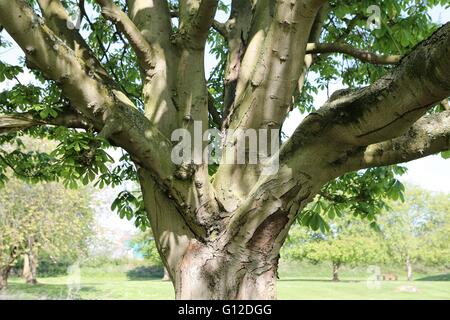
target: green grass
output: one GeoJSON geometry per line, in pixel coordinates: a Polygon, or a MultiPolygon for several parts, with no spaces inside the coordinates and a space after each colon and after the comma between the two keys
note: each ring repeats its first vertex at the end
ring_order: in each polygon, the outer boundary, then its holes
{"type": "MultiPolygon", "coordinates": [[[[333,282],[329,280],[329,266],[283,265],[280,269],[280,279],[278,283],[278,299],[421,299],[450,299],[450,274],[417,274],[415,281],[382,281],[379,289],[369,289],[366,280],[368,275],[363,268],[341,270],[341,282],[333,282]],[[412,286],[416,288],[416,292],[402,292],[401,287],[412,286]]],[[[114,267],[107,269],[82,268],[81,276],[81,288],[77,295],[71,298],[84,299],[173,299],[174,295],[172,286],[170,282],[164,282],[152,277],[161,276],[158,274],[142,277],[127,271],[127,267],[114,267]]],[[[67,299],[70,293],[67,284],[69,279],[65,276],[56,277],[40,278],[39,285],[31,286],[24,284],[22,279],[16,278],[11,279],[9,287],[3,295],[21,299],[67,299]]],[[[397,273],[401,278],[404,274],[397,273]]]]}

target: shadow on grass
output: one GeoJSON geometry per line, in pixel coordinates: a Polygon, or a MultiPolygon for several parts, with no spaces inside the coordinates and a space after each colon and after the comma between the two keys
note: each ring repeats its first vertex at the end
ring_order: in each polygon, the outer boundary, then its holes
{"type": "Polygon", "coordinates": [[[58,284],[47,284],[39,283],[35,285],[31,285],[23,283],[10,283],[7,288],[8,289],[2,291],[3,299],[26,300],[30,299],[49,300],[67,300],[65,299],[75,300],[80,299],[80,294],[87,292],[93,292],[98,291],[92,286],[83,286],[82,284],[78,291],[70,288],[66,285],[58,284]]]}
{"type": "Polygon", "coordinates": [[[450,273],[446,274],[442,274],[430,276],[426,276],[421,278],[416,279],[416,281],[450,281],[450,273]]]}
{"type": "Polygon", "coordinates": [[[126,273],[128,279],[131,280],[161,280],[164,274],[164,271],[162,267],[147,267],[141,266],[130,270],[126,273]]]}

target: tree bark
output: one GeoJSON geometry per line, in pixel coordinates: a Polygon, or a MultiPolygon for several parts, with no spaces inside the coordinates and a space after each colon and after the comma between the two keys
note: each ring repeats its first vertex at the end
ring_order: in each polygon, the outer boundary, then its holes
{"type": "Polygon", "coordinates": [[[23,271],[22,275],[28,285],[29,284],[33,285],[37,284],[37,255],[31,252],[24,254],[24,262],[23,271]]]}
{"type": "Polygon", "coordinates": [[[6,289],[8,284],[8,279],[10,271],[10,268],[8,267],[4,268],[0,268],[0,290],[6,289]]]}
{"type": "Polygon", "coordinates": [[[38,249],[33,238],[34,237],[28,237],[28,249],[23,256],[24,256],[24,263],[22,275],[28,285],[29,284],[33,285],[37,284],[37,277],[38,255],[38,249]]]}
{"type": "Polygon", "coordinates": [[[280,245],[265,246],[274,250],[263,252],[261,242],[268,241],[264,236],[270,239],[278,234],[259,234],[263,230],[256,230],[252,241],[248,242],[219,237],[213,241],[206,242],[196,238],[193,232],[183,220],[176,208],[166,201],[153,181],[141,171],[140,181],[144,194],[144,202],[153,208],[150,219],[157,246],[174,287],[177,299],[276,299],[276,276],[278,256],[280,245]]]}
{"type": "Polygon", "coordinates": [[[340,263],[338,262],[333,262],[332,265],[332,281],[339,281],[339,276],[338,272],[339,274],[340,263]]]}
{"type": "Polygon", "coordinates": [[[278,257],[270,261],[265,255],[261,254],[260,255],[249,252],[240,255],[228,254],[226,248],[217,252],[217,248],[194,241],[193,241],[189,247],[183,260],[175,275],[174,283],[177,299],[184,299],[233,300],[237,299],[244,300],[265,300],[276,299],[276,286],[278,257]]]}
{"type": "Polygon", "coordinates": [[[412,281],[413,279],[413,274],[411,260],[409,254],[406,258],[406,265],[407,279],[408,281],[412,281]]]}

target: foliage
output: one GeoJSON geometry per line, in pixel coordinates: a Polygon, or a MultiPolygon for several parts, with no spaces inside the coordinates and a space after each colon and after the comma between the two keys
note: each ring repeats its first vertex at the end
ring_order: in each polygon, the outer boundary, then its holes
{"type": "Polygon", "coordinates": [[[355,217],[365,218],[370,222],[370,226],[376,230],[378,229],[376,221],[378,215],[384,210],[389,208],[387,201],[391,200],[395,201],[399,200],[404,201],[404,185],[396,178],[406,172],[406,168],[399,166],[388,166],[349,173],[328,183],[322,190],[313,202],[310,203],[299,217],[299,222],[303,225],[308,226],[315,231],[319,230],[324,233],[331,229],[326,220],[332,220],[336,217],[342,217],[344,213],[351,213],[355,217]]]}
{"type": "Polygon", "coordinates": [[[33,245],[52,260],[67,259],[74,260],[86,253],[89,239],[92,233],[93,214],[89,204],[90,199],[87,190],[74,191],[65,189],[61,184],[49,183],[32,186],[15,179],[11,179],[7,188],[0,190],[0,266],[13,265],[17,262],[17,258],[29,250],[29,241],[32,240],[33,245]],[[14,255],[14,259],[10,258],[14,255]]]}
{"type": "Polygon", "coordinates": [[[330,229],[327,233],[317,233],[300,226],[293,227],[286,245],[283,249],[282,253],[287,259],[296,260],[306,259],[315,263],[327,261],[337,265],[348,265],[353,266],[374,263],[382,263],[386,260],[385,250],[380,235],[370,228],[367,223],[355,219],[349,220],[341,217],[333,222],[330,229]]]}
{"type": "MultiPolygon", "coordinates": [[[[21,133],[12,133],[0,136],[0,145],[7,143],[16,145],[16,149],[8,152],[0,148],[0,186],[6,182],[5,170],[12,168],[18,177],[32,182],[59,181],[72,188],[93,182],[97,187],[114,186],[137,180],[136,169],[128,154],[124,153],[116,165],[107,165],[113,160],[108,154],[109,143],[98,141],[93,130],[83,131],[58,127],[27,128],[24,133],[36,138],[44,138],[59,142],[54,152],[23,152],[20,143],[21,133]]],[[[385,54],[404,54],[410,51],[415,44],[428,37],[437,27],[427,12],[436,5],[448,5],[446,0],[420,1],[412,0],[334,1],[330,2],[330,13],[324,24],[324,29],[320,37],[323,42],[345,42],[355,47],[385,54]],[[380,6],[383,23],[380,29],[368,28],[367,21],[370,15],[366,8],[372,5],[380,6]]],[[[321,197],[303,213],[303,223],[315,229],[327,230],[324,216],[332,216],[344,210],[350,210],[373,221],[375,216],[385,205],[383,197],[386,193],[389,198],[401,197],[402,187],[392,175],[400,173],[405,170],[397,166],[348,174],[328,184],[324,190],[330,197],[321,197]]],[[[90,0],[86,2],[86,13],[83,17],[80,32],[101,62],[126,94],[139,108],[143,108],[142,85],[135,55],[128,42],[111,22],[107,21],[100,13],[100,8],[94,1],[90,0]]],[[[25,111],[38,119],[54,118],[68,109],[68,103],[55,82],[49,81],[38,71],[32,71],[36,81],[26,84],[20,82],[17,77],[25,72],[25,60],[19,65],[10,65],[0,61],[0,83],[9,79],[16,84],[0,93],[0,114],[9,114],[25,111]]],[[[319,106],[314,104],[314,96],[319,90],[328,89],[332,83],[340,81],[350,87],[371,83],[390,68],[362,63],[351,57],[338,55],[320,55],[313,66],[300,96],[296,97],[296,107],[303,113],[311,112],[319,106]]],[[[223,83],[227,54],[226,43],[219,33],[212,30],[208,38],[209,55],[217,60],[217,64],[208,77],[208,88],[214,99],[216,107],[220,110],[224,87],[223,83]]],[[[120,216],[129,219],[134,216],[137,225],[145,229],[149,225],[143,210],[142,198],[139,194],[127,192],[119,194],[113,206],[120,216]]],[[[62,1],[70,13],[78,13],[78,1],[62,1]]],[[[230,12],[230,1],[219,1],[219,9],[224,15],[230,12]]],[[[9,48],[11,45],[0,32],[0,48],[9,48]]],[[[123,0],[116,1],[123,10],[127,12],[127,4],[123,0]]],[[[178,7],[178,1],[169,1],[173,11],[178,7]]],[[[36,0],[30,0],[30,4],[37,8],[36,0]]],[[[442,155],[448,157],[448,152],[442,155]]]]}
{"type": "Polygon", "coordinates": [[[383,232],[388,247],[390,259],[398,263],[404,263],[408,257],[413,262],[419,262],[430,265],[446,265],[450,264],[450,216],[450,198],[448,194],[442,193],[437,194],[414,187],[407,190],[405,203],[392,203],[392,212],[381,217],[380,222],[381,231],[383,232]]]}
{"type": "Polygon", "coordinates": [[[450,247],[449,243],[450,231],[450,198],[448,194],[431,192],[415,187],[409,186],[404,196],[404,202],[389,200],[389,213],[385,207],[378,218],[376,231],[367,221],[356,219],[350,219],[349,212],[336,211],[336,217],[334,216],[323,219],[328,227],[319,231],[315,231],[300,224],[291,229],[288,240],[282,250],[282,256],[289,260],[300,260],[305,259],[315,262],[329,261],[334,263],[354,265],[374,263],[381,264],[404,264],[407,258],[413,263],[431,266],[450,265],[450,247]]]}

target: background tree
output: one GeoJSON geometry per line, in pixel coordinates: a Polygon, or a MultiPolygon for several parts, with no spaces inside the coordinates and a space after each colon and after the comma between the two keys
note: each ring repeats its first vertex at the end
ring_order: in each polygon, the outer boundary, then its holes
{"type": "MultiPolygon", "coordinates": [[[[1,168],[12,167],[17,175],[36,181],[62,179],[68,187],[93,181],[99,186],[120,184],[127,180],[139,180],[143,203],[123,203],[117,207],[132,212],[139,223],[150,222],[159,253],[173,280],[177,298],[276,298],[276,279],[279,251],[297,215],[307,215],[311,224],[321,223],[318,214],[302,213],[305,206],[322,190],[330,202],[357,209],[354,214],[371,218],[379,212],[381,194],[396,194],[399,188],[394,177],[395,164],[449,150],[450,113],[445,100],[450,94],[450,24],[440,27],[431,21],[427,11],[433,6],[447,1],[380,0],[359,2],[315,0],[278,1],[266,0],[238,0],[225,3],[217,0],[136,0],[118,1],[0,0],[0,24],[25,53],[25,64],[17,66],[2,64],[1,77],[13,79],[26,68],[31,69],[39,84],[19,84],[1,94],[0,131],[6,134],[2,141],[14,141],[20,132],[61,141],[53,154],[24,153],[20,149],[2,154],[1,168]],[[278,173],[263,175],[266,161],[250,164],[173,163],[171,136],[175,129],[184,128],[194,134],[194,124],[201,122],[203,128],[217,127],[224,132],[223,154],[235,154],[242,131],[224,131],[228,129],[274,129],[276,133],[268,143],[275,141],[287,115],[295,106],[308,115],[277,152],[269,154],[269,163],[279,163],[278,173]],[[333,93],[322,107],[316,108],[311,95],[338,78],[350,89],[333,93]],[[112,159],[104,151],[110,144],[123,150],[123,158],[111,170],[104,164],[112,159]],[[218,59],[217,67],[205,78],[204,61],[207,45],[218,59]],[[369,5],[379,5],[381,29],[368,28],[367,21],[374,20],[368,10],[369,5]],[[74,10],[81,13],[80,30],[68,16],[74,10]],[[229,19],[221,23],[214,19],[217,12],[229,13],[229,19]],[[365,168],[369,174],[351,173],[365,168]]],[[[196,148],[192,159],[202,158],[203,151],[196,148]]]]}
{"type": "Polygon", "coordinates": [[[92,232],[93,214],[89,204],[89,197],[86,190],[73,191],[67,190],[60,184],[52,183],[31,186],[12,178],[8,183],[8,188],[2,189],[0,193],[0,253],[1,261],[0,266],[2,287],[6,286],[8,276],[11,269],[17,262],[20,257],[24,256],[24,270],[23,274],[27,283],[36,284],[39,253],[44,253],[54,261],[65,258],[73,261],[87,252],[89,238],[92,232]]]}
{"type": "Polygon", "coordinates": [[[379,220],[380,227],[384,235],[391,261],[404,264],[408,280],[413,280],[413,264],[419,262],[430,265],[447,265],[450,261],[450,246],[448,240],[450,236],[450,230],[449,226],[450,222],[450,199],[448,194],[441,193],[437,194],[418,188],[411,187],[407,190],[404,203],[395,202],[391,204],[392,208],[392,212],[382,215],[379,220]]]}
{"type": "Polygon", "coordinates": [[[349,221],[344,218],[336,221],[332,223],[328,232],[324,233],[314,232],[305,228],[297,227],[292,228],[293,233],[290,233],[286,246],[282,251],[283,256],[293,260],[308,260],[314,263],[323,262],[330,262],[332,266],[332,281],[339,281],[339,270],[343,265],[354,266],[382,263],[386,261],[386,251],[380,234],[370,228],[366,222],[356,221],[349,221]]]}

